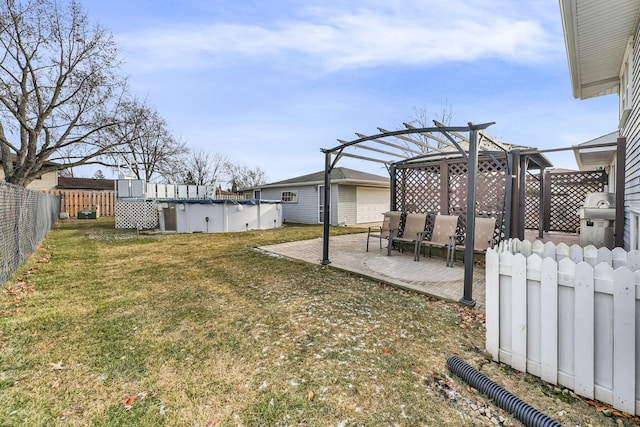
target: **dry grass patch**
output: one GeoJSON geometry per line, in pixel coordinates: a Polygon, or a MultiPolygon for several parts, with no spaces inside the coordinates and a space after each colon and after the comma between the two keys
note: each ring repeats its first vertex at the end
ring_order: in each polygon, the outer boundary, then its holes
{"type": "MultiPolygon", "coordinates": [[[[493,408],[506,425],[518,425],[479,394],[448,374],[444,363],[449,355],[457,354],[559,421],[573,425],[615,425],[615,421],[577,400],[563,401],[548,391],[549,387],[540,381],[487,361],[483,356],[484,332],[481,313],[387,286],[323,266],[272,257],[254,250],[253,246],[321,236],[321,226],[291,226],[280,229],[245,233],[141,236],[129,231],[113,230],[113,221],[103,219],[96,221],[69,221],[58,224],[29,263],[3,288],[0,330],[0,425],[96,425],[100,426],[217,425],[337,425],[490,425],[491,418],[470,416],[460,401],[478,401],[493,408]],[[456,403],[433,386],[434,378],[446,380],[461,399],[456,403]],[[16,301],[10,290],[22,294],[16,301]]],[[[354,232],[339,227],[333,233],[354,232]]]]}

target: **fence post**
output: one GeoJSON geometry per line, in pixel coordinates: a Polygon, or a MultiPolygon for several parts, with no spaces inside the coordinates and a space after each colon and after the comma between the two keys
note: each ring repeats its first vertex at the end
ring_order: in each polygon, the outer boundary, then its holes
{"type": "Polygon", "coordinates": [[[491,356],[494,361],[499,361],[500,338],[499,340],[500,321],[499,267],[500,259],[498,252],[493,249],[488,249],[486,256],[486,267],[485,271],[486,277],[485,299],[486,313],[486,350],[491,356]]]}

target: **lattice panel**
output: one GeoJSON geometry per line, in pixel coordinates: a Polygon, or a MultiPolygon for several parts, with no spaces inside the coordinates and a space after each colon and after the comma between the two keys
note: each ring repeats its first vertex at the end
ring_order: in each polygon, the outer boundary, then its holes
{"type": "Polygon", "coordinates": [[[576,232],[579,227],[579,221],[578,210],[583,204],[586,197],[587,193],[603,191],[607,178],[605,171],[591,171],[587,172],[555,173],[550,174],[550,183],[551,187],[550,194],[550,219],[549,230],[554,231],[576,232]]]}
{"type": "Polygon", "coordinates": [[[439,212],[440,191],[441,181],[439,165],[435,165],[414,169],[406,169],[398,170],[396,176],[397,182],[396,209],[405,212],[439,212]]]}
{"type": "MultiPolygon", "coordinates": [[[[496,218],[496,237],[501,239],[504,234],[503,223],[505,188],[505,174],[492,160],[480,160],[478,164],[478,171],[476,181],[476,215],[480,217],[491,217],[496,218]]],[[[466,163],[449,164],[449,214],[459,215],[458,234],[463,235],[466,229],[468,168],[466,163]]],[[[502,163],[503,168],[507,167],[502,163]]]]}
{"type": "Polygon", "coordinates": [[[135,228],[142,229],[155,229],[159,227],[159,215],[155,201],[125,201],[117,200],[115,204],[115,228],[120,229],[131,229],[135,228]]]}
{"type": "Polygon", "coordinates": [[[540,182],[538,177],[530,175],[527,175],[525,186],[525,228],[530,229],[538,229],[541,220],[540,215],[540,182]]]}

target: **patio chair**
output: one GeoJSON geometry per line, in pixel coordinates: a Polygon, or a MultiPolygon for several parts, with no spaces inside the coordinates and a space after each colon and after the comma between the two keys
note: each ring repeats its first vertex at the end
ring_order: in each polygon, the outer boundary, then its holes
{"type": "MultiPolygon", "coordinates": [[[[475,217],[474,244],[474,253],[486,253],[487,249],[494,246],[494,237],[496,222],[496,218],[475,217]]],[[[464,251],[466,245],[456,244],[456,241],[463,237],[462,235],[451,235],[448,253],[448,260],[447,265],[453,267],[456,260],[456,250],[464,251]]]]}
{"type": "Polygon", "coordinates": [[[405,219],[405,223],[402,231],[402,235],[397,237],[393,235],[390,239],[388,247],[388,255],[391,255],[392,244],[395,243],[403,244],[408,243],[414,244],[414,260],[416,260],[415,255],[415,247],[420,244],[420,240],[424,234],[427,215],[426,213],[408,213],[405,219]]]}
{"type": "Polygon", "coordinates": [[[435,218],[434,225],[430,240],[426,240],[422,237],[420,246],[416,246],[416,260],[419,260],[422,247],[427,246],[429,247],[429,256],[431,257],[433,247],[448,248],[450,243],[450,237],[456,234],[456,231],[459,217],[456,215],[436,215],[435,218]]]}
{"type": "Polygon", "coordinates": [[[384,213],[382,226],[372,226],[368,227],[366,250],[368,253],[369,247],[369,238],[375,238],[379,239],[380,249],[382,249],[382,241],[386,240],[389,242],[392,235],[397,234],[400,226],[401,212],[393,211],[389,211],[384,213]]]}

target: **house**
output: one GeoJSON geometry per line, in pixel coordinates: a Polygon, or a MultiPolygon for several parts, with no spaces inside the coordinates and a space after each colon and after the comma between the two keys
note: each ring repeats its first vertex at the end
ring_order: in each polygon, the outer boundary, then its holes
{"type": "Polygon", "coordinates": [[[66,190],[98,191],[113,191],[115,187],[115,181],[111,179],[77,178],[71,177],[61,177],[58,178],[57,189],[66,190]]]}
{"type": "Polygon", "coordinates": [[[616,148],[615,144],[619,136],[619,131],[614,131],[578,145],[579,148],[574,148],[574,153],[579,170],[583,171],[596,170],[603,170],[607,173],[608,179],[608,189],[615,190],[616,162],[616,148]],[[602,144],[613,144],[608,146],[602,144]]]}
{"type": "MultiPolygon", "coordinates": [[[[332,169],[331,176],[331,225],[353,225],[382,221],[382,213],[389,210],[390,203],[389,178],[356,170],[340,167],[332,169]]],[[[293,223],[316,224],[323,222],[324,203],[324,171],[322,171],[248,189],[245,190],[245,197],[250,198],[282,201],[283,217],[284,221],[293,223]]]]}
{"type": "Polygon", "coordinates": [[[640,249],[640,107],[640,37],[640,2],[636,0],[617,0],[614,7],[610,2],[598,0],[560,0],[560,9],[568,60],[573,96],[580,99],[585,99],[617,93],[619,98],[619,121],[617,125],[620,137],[626,138],[624,182],[625,201],[624,247],[628,250],[640,249]]]}
{"type": "MultiPolygon", "coordinates": [[[[44,174],[40,177],[35,179],[28,184],[26,188],[31,190],[40,191],[51,190],[56,188],[58,184],[58,171],[56,170],[44,174]]],[[[2,162],[2,158],[0,154],[0,181],[5,181],[4,171],[1,166],[2,162]]],[[[12,158],[13,158],[15,162],[15,154],[12,154],[12,158]]],[[[50,162],[46,162],[49,164],[55,164],[50,162]]]]}

